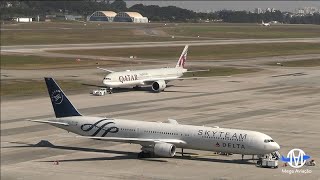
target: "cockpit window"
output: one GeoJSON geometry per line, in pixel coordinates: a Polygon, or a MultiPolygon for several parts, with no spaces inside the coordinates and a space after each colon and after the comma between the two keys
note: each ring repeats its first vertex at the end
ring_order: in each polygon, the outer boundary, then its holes
{"type": "Polygon", "coordinates": [[[265,139],[264,141],[265,143],[274,142],[274,140],[270,139],[265,139]]]}
{"type": "Polygon", "coordinates": [[[111,78],[109,78],[105,77],[104,80],[111,80],[111,78]]]}

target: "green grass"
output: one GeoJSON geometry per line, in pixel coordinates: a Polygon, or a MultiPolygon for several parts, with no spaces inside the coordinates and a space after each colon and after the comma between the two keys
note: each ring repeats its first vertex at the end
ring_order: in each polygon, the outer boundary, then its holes
{"type": "MultiPolygon", "coordinates": [[[[191,73],[192,72],[184,74],[183,78],[184,77],[194,77],[192,76],[198,77],[202,77],[219,76],[229,76],[239,74],[252,73],[260,71],[260,69],[252,68],[242,68],[224,67],[213,67],[209,68],[209,70],[210,71],[203,71],[191,73]]],[[[208,69],[208,68],[203,67],[203,68],[200,69],[208,69]]],[[[198,69],[200,68],[195,68],[198,69]]]]}
{"type": "Polygon", "coordinates": [[[320,27],[316,25],[274,25],[270,27],[263,27],[256,24],[220,24],[216,25],[198,26],[183,25],[176,27],[171,27],[163,29],[169,34],[177,36],[190,36],[194,37],[201,36],[199,37],[222,38],[305,38],[320,37],[320,27]]]}
{"type": "Polygon", "coordinates": [[[273,38],[305,38],[320,37],[320,26],[314,25],[276,25],[269,27],[262,27],[257,24],[238,24],[234,23],[202,24],[196,23],[192,24],[168,23],[165,27],[164,23],[135,24],[125,23],[81,23],[75,22],[71,23],[61,22],[48,22],[44,23],[34,23],[8,24],[2,25],[1,37],[1,46],[12,45],[43,44],[72,43],[98,43],[121,42],[136,42],[153,41],[192,40],[199,35],[202,38],[273,38]],[[149,32],[155,30],[163,33],[156,34],[156,36],[150,36],[149,32]],[[170,38],[172,34],[176,37],[174,39],[170,38]]]}
{"type": "MultiPolygon", "coordinates": [[[[205,60],[226,59],[243,58],[264,57],[271,56],[288,55],[292,55],[314,53],[320,53],[320,43],[271,43],[269,44],[253,44],[231,45],[221,45],[199,46],[190,46],[188,53],[188,60],[205,60]]],[[[165,47],[137,48],[115,49],[101,49],[79,50],[52,51],[55,52],[71,54],[96,55],[102,56],[123,57],[127,57],[131,55],[137,56],[139,58],[162,59],[178,59],[183,48],[182,46],[178,47],[165,47]]]]}
{"type": "MultiPolygon", "coordinates": [[[[32,80],[1,80],[1,97],[9,98],[12,97],[16,98],[17,97],[24,97],[36,95],[38,96],[42,96],[47,94],[47,90],[44,81],[32,80]]],[[[78,81],[68,81],[64,80],[64,81],[59,80],[58,82],[60,87],[66,92],[69,94],[76,90],[77,92],[80,91],[88,90],[89,91],[92,87],[87,86],[78,81]]]]}
{"type": "MultiPolygon", "coordinates": [[[[114,23],[86,23],[86,27],[83,23],[32,23],[30,24],[7,25],[1,28],[4,29],[11,29],[9,30],[1,30],[1,46],[12,45],[21,45],[44,44],[50,44],[93,43],[108,43],[115,42],[158,41],[163,41],[172,40],[171,36],[161,37],[145,35],[140,29],[149,28],[150,25],[145,25],[114,23]]],[[[183,40],[186,38],[177,38],[174,40],[183,40]]]]}
{"type": "Polygon", "coordinates": [[[276,64],[279,62],[275,62],[269,63],[267,65],[277,66],[294,67],[313,67],[320,66],[320,59],[305,59],[307,60],[302,60],[286,61],[280,63],[282,64],[276,64]]]}
{"type": "MultiPolygon", "coordinates": [[[[69,68],[86,68],[100,66],[106,66],[110,67],[119,66],[125,64],[126,62],[112,61],[95,60],[85,59],[81,59],[80,61],[76,61],[76,59],[66,58],[40,57],[42,56],[28,56],[8,55],[1,55],[1,69],[36,69],[69,68]]],[[[128,63],[130,63],[133,65],[137,63],[131,62],[127,62],[128,63]]]]}

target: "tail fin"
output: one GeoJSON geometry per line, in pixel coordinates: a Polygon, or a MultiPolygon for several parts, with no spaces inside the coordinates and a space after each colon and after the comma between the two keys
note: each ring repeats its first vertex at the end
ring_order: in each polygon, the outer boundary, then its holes
{"type": "Polygon", "coordinates": [[[55,114],[55,115],[57,118],[74,116],[82,116],[72,104],[64,93],[58,85],[53,78],[47,77],[46,77],[44,78],[46,83],[49,95],[51,99],[52,104],[55,114]]]}
{"type": "Polygon", "coordinates": [[[186,45],[183,51],[182,52],[182,53],[176,65],[176,68],[184,68],[186,59],[187,58],[188,46],[189,45],[186,45]]]}

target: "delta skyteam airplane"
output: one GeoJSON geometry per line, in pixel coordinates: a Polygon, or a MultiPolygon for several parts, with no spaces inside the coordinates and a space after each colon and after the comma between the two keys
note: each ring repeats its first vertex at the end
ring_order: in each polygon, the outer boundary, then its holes
{"type": "Polygon", "coordinates": [[[171,157],[175,156],[177,148],[188,149],[202,150],[247,155],[263,155],[275,152],[279,150],[280,146],[269,136],[260,132],[247,130],[213,127],[186,125],[180,124],[175,120],[171,120],[167,123],[119,119],[104,117],[98,117],[84,116],[80,114],[54,80],[53,78],[45,78],[45,80],[56,118],[49,120],[30,120],[35,122],[46,123],[73,133],[77,134],[79,138],[85,138],[94,140],[141,144],[141,151],[138,155],[138,158],[157,156],[164,157],[171,157]]]}

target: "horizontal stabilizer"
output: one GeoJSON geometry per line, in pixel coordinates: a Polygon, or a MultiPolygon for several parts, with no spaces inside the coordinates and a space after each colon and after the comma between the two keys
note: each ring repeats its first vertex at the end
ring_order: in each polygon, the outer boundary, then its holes
{"type": "Polygon", "coordinates": [[[112,73],[113,71],[114,73],[114,71],[102,68],[98,67],[96,68],[98,69],[112,73]]]}
{"type": "Polygon", "coordinates": [[[196,70],[190,71],[186,71],[186,73],[193,72],[207,72],[211,70],[209,69],[205,70],[196,70]]]}
{"type": "Polygon", "coordinates": [[[53,121],[39,120],[29,120],[29,121],[41,123],[53,124],[60,125],[69,126],[69,124],[68,123],[53,121]]]}

